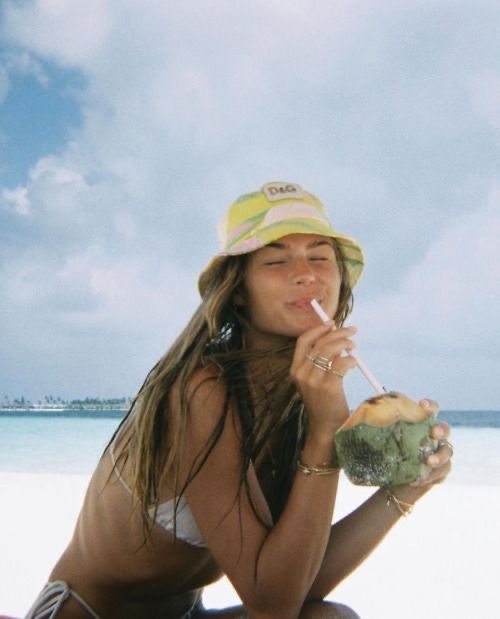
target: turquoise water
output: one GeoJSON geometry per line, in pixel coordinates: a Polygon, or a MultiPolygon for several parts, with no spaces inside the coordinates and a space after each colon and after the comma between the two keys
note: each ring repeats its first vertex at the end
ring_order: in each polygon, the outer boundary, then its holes
{"type": "Polygon", "coordinates": [[[121,418],[61,417],[6,416],[0,413],[0,470],[5,472],[87,474],[92,472],[103,450],[119,423],[121,418]]]}
{"type": "MultiPolygon", "coordinates": [[[[104,413],[100,411],[82,413],[73,411],[53,413],[10,413],[0,412],[0,471],[7,472],[73,474],[91,474],[103,450],[119,423],[123,413],[104,413]]],[[[453,471],[448,481],[460,483],[489,484],[500,485],[500,412],[475,412],[443,412],[439,417],[452,425],[452,441],[455,447],[453,471]]]]}

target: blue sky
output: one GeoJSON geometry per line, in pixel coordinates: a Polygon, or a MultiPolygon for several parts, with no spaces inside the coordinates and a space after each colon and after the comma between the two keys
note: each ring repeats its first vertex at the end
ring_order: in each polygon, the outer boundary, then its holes
{"type": "Polygon", "coordinates": [[[1,143],[0,178],[3,186],[20,185],[25,181],[27,172],[42,156],[59,151],[70,137],[72,131],[77,130],[81,124],[80,104],[76,95],[80,77],[72,72],[47,63],[44,67],[45,79],[41,80],[39,76],[17,70],[10,71],[8,87],[1,109],[0,127],[1,143]]]}
{"type": "MultiPolygon", "coordinates": [[[[215,226],[227,206],[237,195],[257,188],[270,179],[295,181],[323,198],[335,227],[364,243],[368,267],[356,291],[356,309],[351,321],[359,328],[358,351],[382,382],[413,397],[435,397],[446,408],[500,408],[500,255],[498,239],[500,235],[500,6],[497,2],[433,1],[272,1],[196,3],[149,1],[146,6],[137,0],[72,2],[68,0],[4,1],[0,3],[0,371],[2,393],[14,396],[108,397],[134,394],[145,374],[182,327],[197,303],[196,276],[217,248],[215,226]]],[[[362,378],[352,373],[346,383],[352,406],[370,393],[362,378]]]]}

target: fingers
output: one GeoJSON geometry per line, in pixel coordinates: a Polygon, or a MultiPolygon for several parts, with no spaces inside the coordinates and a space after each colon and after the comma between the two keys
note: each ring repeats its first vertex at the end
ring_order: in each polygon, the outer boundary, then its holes
{"type": "Polygon", "coordinates": [[[355,343],[351,338],[356,332],[356,328],[350,327],[335,329],[334,324],[330,323],[317,326],[309,330],[298,338],[291,369],[292,378],[299,382],[305,379],[315,382],[324,380],[328,376],[335,376],[342,379],[345,373],[356,366],[356,361],[351,357],[342,353],[355,349],[355,343]]]}
{"type": "Polygon", "coordinates": [[[438,466],[439,467],[432,471],[426,479],[427,484],[438,484],[443,482],[451,471],[452,463],[449,461],[444,464],[438,466]]]}
{"type": "Polygon", "coordinates": [[[416,481],[409,484],[410,487],[423,487],[438,484],[443,482],[449,474],[451,470],[452,466],[451,460],[442,465],[437,468],[431,470],[428,475],[424,478],[416,481]]]}
{"type": "Polygon", "coordinates": [[[409,486],[416,487],[440,483],[445,479],[451,470],[451,461],[453,454],[453,446],[446,437],[449,436],[450,429],[447,423],[437,424],[433,429],[433,436],[440,439],[438,445],[438,450],[428,457],[426,462],[430,469],[429,474],[423,479],[411,483],[409,486]]]}
{"type": "Polygon", "coordinates": [[[433,426],[432,431],[432,437],[439,440],[448,438],[450,434],[450,426],[444,422],[440,422],[433,426]]]}
{"type": "Polygon", "coordinates": [[[433,400],[427,399],[423,399],[419,401],[419,406],[425,410],[427,412],[431,414],[436,418],[439,410],[439,406],[437,402],[433,400]]]}
{"type": "Polygon", "coordinates": [[[447,439],[440,441],[438,449],[435,453],[428,457],[427,462],[428,465],[433,468],[438,468],[442,466],[450,461],[453,455],[453,446],[447,439]]]}
{"type": "Polygon", "coordinates": [[[337,329],[331,324],[324,324],[309,330],[300,336],[297,341],[294,360],[298,362],[302,361],[308,356],[320,355],[325,358],[332,359],[344,351],[348,352],[355,349],[355,344],[351,337],[358,331],[353,327],[344,327],[337,329]]]}

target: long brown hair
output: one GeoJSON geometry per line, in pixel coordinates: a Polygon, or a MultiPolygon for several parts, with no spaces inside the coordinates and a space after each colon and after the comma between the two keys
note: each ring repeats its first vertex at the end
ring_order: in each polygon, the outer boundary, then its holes
{"type": "MultiPolygon", "coordinates": [[[[266,363],[265,394],[260,402],[252,398],[246,368],[249,362],[254,368],[263,352],[248,350],[244,347],[248,323],[245,308],[234,301],[242,292],[247,255],[228,257],[222,261],[198,308],[185,328],[166,353],[151,370],[126,416],[110,441],[109,446],[125,424],[133,424],[128,441],[118,458],[121,467],[129,460],[131,467],[131,489],[142,511],[146,537],[154,523],[148,514],[158,508],[160,479],[165,476],[173,480],[176,505],[188,485],[201,468],[220,437],[231,403],[243,430],[242,452],[243,456],[240,484],[248,489],[246,480],[249,465],[267,442],[272,433],[279,429],[281,437],[276,462],[274,501],[270,507],[274,519],[278,517],[284,507],[295,471],[295,463],[303,442],[304,415],[302,406],[289,375],[289,369],[295,344],[294,338],[278,349],[265,352],[266,361],[272,358],[272,364],[266,363]],[[216,429],[210,442],[196,460],[186,482],[179,489],[177,466],[189,415],[189,383],[195,369],[210,365],[215,366],[226,387],[226,400],[216,429]],[[173,407],[171,395],[174,385],[181,400],[173,407]],[[268,414],[255,414],[264,408],[268,414]],[[272,376],[267,369],[273,367],[272,376]]],[[[352,310],[353,296],[339,249],[333,242],[341,277],[338,307],[334,320],[339,327],[352,310]]],[[[254,382],[260,382],[259,376],[253,376],[254,382]]]]}

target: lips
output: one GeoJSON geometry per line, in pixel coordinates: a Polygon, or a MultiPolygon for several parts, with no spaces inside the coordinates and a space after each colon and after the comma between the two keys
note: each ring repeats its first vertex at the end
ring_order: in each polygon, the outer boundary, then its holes
{"type": "Polygon", "coordinates": [[[311,305],[311,300],[316,299],[321,305],[321,300],[319,297],[312,295],[313,296],[302,297],[291,302],[290,305],[298,309],[314,311],[311,305]]]}

